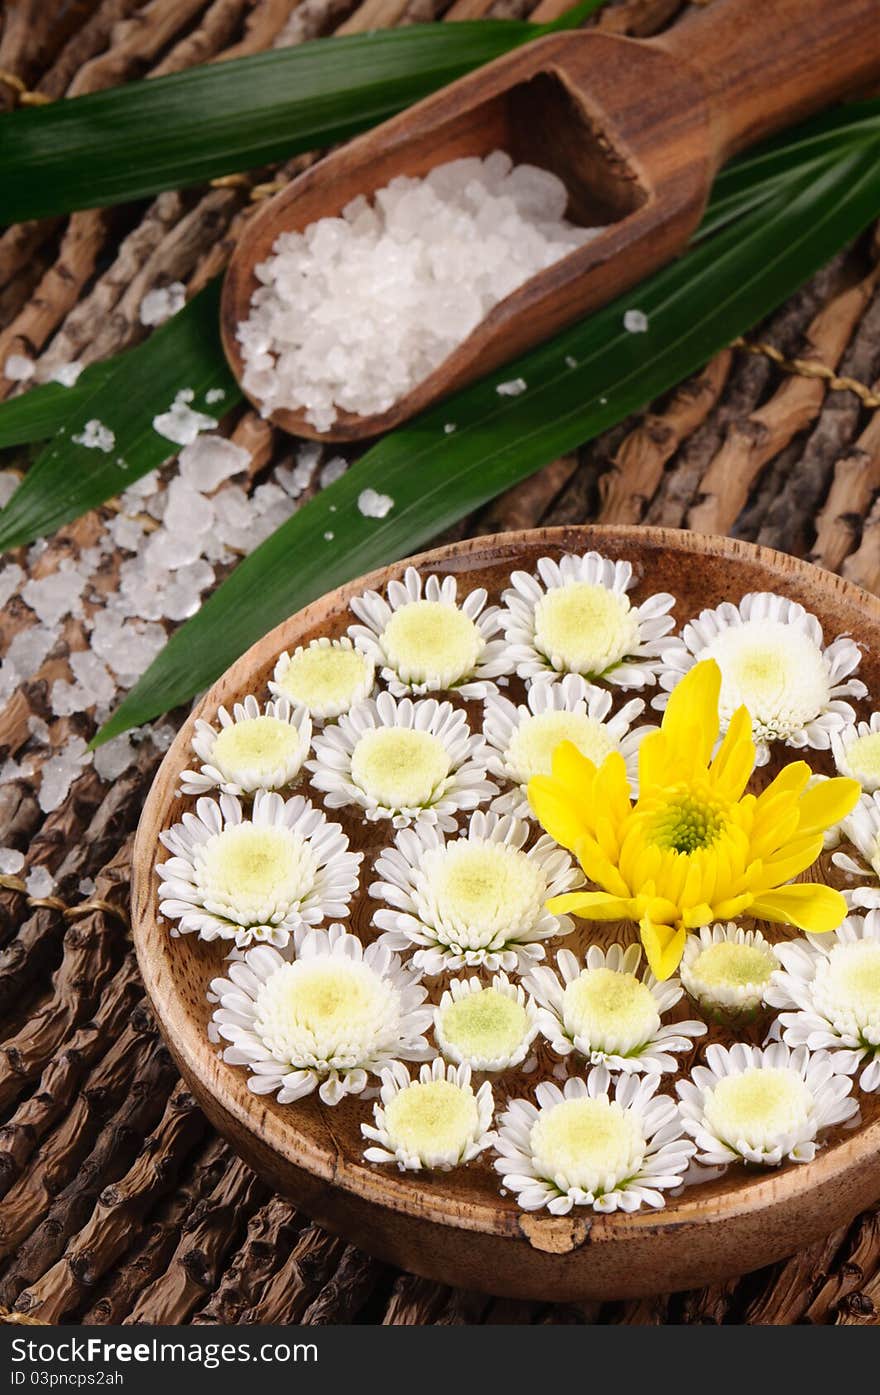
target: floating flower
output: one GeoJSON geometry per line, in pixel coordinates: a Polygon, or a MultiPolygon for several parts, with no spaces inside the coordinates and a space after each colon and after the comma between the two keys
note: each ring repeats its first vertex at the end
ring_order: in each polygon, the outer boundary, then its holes
{"type": "Polygon", "coordinates": [[[676,1071],[679,1065],[674,1054],[692,1049],[693,1039],[706,1033],[705,1024],[693,1020],[662,1024],[661,1017],[684,996],[677,979],[659,983],[649,971],[638,974],[642,953],[640,946],[612,944],[607,951],[594,944],[588,948],[584,965],[566,948],[556,954],[560,978],[548,967],[534,968],[524,982],[539,1005],[538,1024],[555,1052],[563,1056],[576,1051],[592,1065],[605,1064],[611,1071],[658,1073],[676,1071]]]}
{"type": "Polygon", "coordinates": [[[539,579],[522,570],[511,574],[511,587],[503,594],[508,661],[522,678],[570,672],[625,688],[640,688],[653,684],[659,663],[660,641],[674,626],[670,612],[675,598],[667,593],[656,594],[635,608],[627,594],[634,584],[631,563],[622,561],[613,562],[592,551],[581,556],[567,554],[558,561],[544,557],[536,563],[539,579]]]}
{"type": "Polygon", "coordinates": [[[768,992],[768,1001],[777,1007],[794,1009],[779,1016],[784,1041],[791,1047],[805,1046],[811,1051],[828,1049],[836,1070],[850,1076],[864,1066],[858,1083],[866,1092],[880,1090],[880,911],[873,910],[864,917],[848,917],[832,936],[776,946],[781,965],[768,992]]]}
{"type": "Polygon", "coordinates": [[[379,880],[370,886],[370,895],[389,904],[376,911],[373,924],[384,931],[383,942],[396,951],[417,947],[412,964],[426,974],[482,965],[489,970],[519,970],[544,956],[541,941],[571,932],[571,919],[548,911],[545,902],[582,880],[571,859],[546,836],[527,851],[523,850],[530,831],[526,822],[477,810],[471,817],[465,835],[445,842],[435,826],[400,831],[393,847],[382,851],[374,866],[379,880]]]}
{"type": "Polygon", "coordinates": [[[222,705],[218,710],[219,730],[203,719],[197,720],[191,748],[202,763],[199,771],[185,770],[180,775],[182,793],[199,795],[216,788],[229,795],[249,795],[260,789],[281,789],[291,785],[300,771],[311,742],[311,722],[304,708],[293,707],[287,698],[267,703],[263,712],[255,696],[248,695],[242,703],[236,703],[231,714],[222,705]]]}
{"type": "Polygon", "coordinates": [[[423,1060],[431,1053],[423,1034],[431,1021],[431,1008],[423,1006],[425,991],[390,952],[374,944],[364,949],[357,938],[335,923],[326,931],[299,929],[294,934],[295,959],[289,963],[272,946],[260,945],[226,967],[228,976],[211,982],[209,1000],[217,1003],[209,1029],[210,1039],[227,1041],[222,1058],[229,1064],[246,1066],[251,1073],[247,1087],[256,1094],[275,1094],[280,1104],[291,1103],[316,1089],[325,1105],[335,1105],[346,1095],[363,1091],[369,1074],[377,1075],[395,1059],[423,1060]]]}
{"type": "MultiPolygon", "coordinates": [[[[726,730],[736,711],[744,705],[751,715],[759,765],[767,762],[770,744],[779,741],[796,748],[829,749],[832,735],[854,720],[854,709],[841,698],[864,696],[867,690],[862,681],[850,677],[862,658],[857,644],[844,636],[825,647],[820,622],[800,605],[774,593],[760,592],[744,596],[738,607],[726,601],[716,609],[707,609],[683,628],[682,637],[663,646],[663,668],[659,675],[661,687],[672,690],[697,661],[714,658],[722,673],[719,709],[722,730],[726,730]]],[[[659,707],[667,700],[660,695],[654,703],[659,707]]]]}
{"type": "Polygon", "coordinates": [[[513,1099],[500,1120],[495,1167],[502,1176],[504,1188],[515,1193],[520,1206],[527,1211],[545,1207],[556,1216],[566,1214],[576,1205],[587,1205],[600,1212],[634,1211],[645,1205],[657,1208],[664,1205],[663,1191],[680,1186],[695,1148],[683,1135],[678,1109],[671,1097],[656,1094],[660,1076],[621,1075],[614,1085],[607,1067],[599,1065],[588,1071],[585,1079],[569,1078],[562,1089],[546,1081],[536,1086],[537,1107],[525,1099],[513,1099]]]}
{"type": "Polygon", "coordinates": [[[639,797],[632,803],[623,755],[613,751],[598,768],[567,742],[554,753],[552,777],[535,777],[529,784],[529,799],[540,822],[558,842],[574,851],[588,877],[601,889],[554,897],[549,908],[556,913],[574,912],[586,919],[637,921],[653,974],[665,980],[681,960],[687,930],[745,914],[815,932],[833,930],[846,913],[842,894],[818,883],[786,884],[808,867],[822,851],[824,830],[849,812],[859,792],[855,782],[836,778],[807,789],[811,771],[803,761],[787,765],[759,796],[744,793],[756,761],[749,714],[743,706],[731,716],[726,737],[712,758],[719,730],[718,704],[721,676],[718,664],[711,660],[698,664],[672,692],[660,730],[646,736],[639,750],[639,797]]]}
{"type": "Polygon", "coordinates": [[[795,1162],[811,1162],[817,1151],[817,1134],[849,1119],[858,1111],[858,1103],[850,1097],[851,1081],[835,1070],[829,1053],[821,1052],[811,1055],[804,1047],[791,1052],[788,1046],[778,1041],[763,1049],[736,1042],[729,1050],[715,1043],[706,1050],[706,1065],[695,1067],[689,1079],[676,1082],[684,1128],[697,1142],[697,1162],[711,1166],[739,1161],[775,1167],[785,1159],[795,1162]]]}
{"type": "Polygon", "coordinates": [[[606,690],[597,688],[575,674],[568,674],[557,682],[543,681],[530,684],[526,705],[517,706],[504,697],[490,697],[485,704],[484,731],[488,747],[487,766],[489,773],[518,787],[498,796],[493,802],[493,810],[523,818],[531,816],[526,789],[531,777],[551,774],[553,752],[562,741],[569,741],[597,766],[614,750],[622,752],[629,779],[635,779],[638,747],[652,726],[630,731],[631,723],[644,711],[644,701],[634,698],[611,717],[612,695],[606,690]]]}
{"type": "Polygon", "coordinates": [[[857,780],[865,792],[872,793],[880,788],[880,712],[871,713],[869,721],[850,722],[831,734],[831,748],[837,770],[840,774],[857,780]]]}
{"type": "Polygon", "coordinates": [[[746,930],[729,922],[704,927],[696,934],[687,935],[680,970],[680,977],[686,991],[711,1019],[726,1023],[749,1020],[759,1012],[767,1001],[766,994],[772,978],[779,965],[774,948],[758,930],[746,930]]]}
{"type": "Polygon", "coordinates": [[[326,807],[359,806],[370,822],[388,818],[396,829],[418,822],[454,830],[456,812],[472,809],[498,790],[486,777],[483,737],[471,734],[464,713],[434,699],[396,701],[389,693],[381,693],[376,700],[364,701],[313,740],[315,759],[307,763],[315,787],[326,793],[326,807]]]}
{"type": "Polygon", "coordinates": [[[386,598],[371,590],[349,601],[352,610],[363,623],[350,627],[349,634],[358,648],[380,667],[384,681],[395,697],[455,689],[464,699],[481,698],[497,691],[494,679],[510,671],[504,639],[494,638],[502,630],[499,607],[486,608],[487,591],[478,587],[457,604],[457,578],[429,576],[425,582],[416,568],[407,567],[403,581],[390,580],[386,598]]]}
{"type": "Polygon", "coordinates": [[[326,721],[338,717],[371,695],[374,684],[374,664],[368,656],[358,651],[347,637],[333,640],[322,637],[296,649],[292,654],[285,652],[278,657],[269,687],[274,696],[287,698],[294,704],[305,708],[314,720],[326,721]]]}
{"type": "Polygon", "coordinates": [[[862,795],[851,812],[841,821],[841,830],[863,860],[858,861],[845,852],[834,852],[831,859],[837,867],[853,876],[870,878],[872,884],[848,889],[844,894],[848,904],[854,907],[880,907],[880,791],[862,795]]]}
{"type": "Polygon", "coordinates": [[[196,933],[204,940],[233,940],[239,950],[261,940],[283,949],[295,928],[348,914],[351,895],[356,887],[362,854],[349,851],[349,842],[342,829],[300,795],[284,800],[276,793],[257,791],[249,817],[245,817],[239,799],[222,793],[218,801],[204,796],[197,801],[195,812],[184,812],[181,822],[159,835],[172,856],[158,866],[160,913],[178,922],[171,935],[196,933]]]}
{"type": "Polygon", "coordinates": [[[523,1062],[538,1031],[538,1017],[534,1004],[519,985],[512,984],[505,974],[498,974],[486,986],[476,976],[467,980],[453,979],[434,1011],[434,1037],[444,1057],[456,1064],[464,1064],[475,1070],[495,1072],[509,1069],[523,1062]]]}
{"type": "Polygon", "coordinates": [[[450,1169],[470,1161],[495,1141],[491,1126],[494,1108],[491,1086],[486,1081],[474,1093],[469,1065],[447,1066],[438,1059],[421,1067],[418,1078],[413,1082],[406,1068],[397,1062],[382,1073],[381,1102],[374,1107],[374,1125],[361,1124],[362,1134],[377,1145],[365,1149],[364,1158],[375,1163],[396,1162],[399,1170],[450,1169]]]}

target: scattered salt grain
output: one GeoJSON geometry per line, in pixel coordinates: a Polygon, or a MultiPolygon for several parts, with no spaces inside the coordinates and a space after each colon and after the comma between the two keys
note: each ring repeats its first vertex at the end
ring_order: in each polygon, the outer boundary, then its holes
{"type": "Polygon", "coordinates": [[[197,436],[180,452],[179,463],[180,478],[193,489],[205,494],[210,494],[227,479],[246,470],[250,462],[250,452],[221,436],[211,434],[197,436]]]}
{"type": "Polygon", "coordinates": [[[194,443],[200,432],[210,430],[218,425],[215,418],[194,409],[189,405],[194,397],[192,389],[182,389],[177,394],[170,408],[154,417],[152,423],[154,432],[178,445],[184,446],[194,443]]]}
{"type": "Polygon", "coordinates": [[[448,423],[444,425],[444,433],[448,435],[453,433],[456,429],[456,423],[448,423]]]}
{"type": "Polygon", "coordinates": [[[78,891],[80,895],[87,898],[92,896],[96,890],[96,883],[93,878],[88,876],[81,879],[78,884],[78,891]]]}
{"type": "Polygon", "coordinates": [[[130,738],[127,734],[123,734],[97,748],[94,755],[94,768],[102,779],[112,781],[119,777],[135,760],[135,751],[130,738]]]}
{"type": "Polygon", "coordinates": [[[649,327],[649,322],[647,316],[641,311],[636,309],[626,310],[623,318],[623,322],[625,330],[630,333],[642,333],[647,331],[649,327]]]}
{"type": "Polygon", "coordinates": [[[30,735],[37,744],[45,745],[50,744],[51,737],[49,727],[45,720],[35,715],[28,716],[28,730],[30,735]]]}
{"type": "Polygon", "coordinates": [[[573,369],[578,366],[578,362],[576,358],[572,355],[568,355],[565,359],[565,363],[568,368],[573,369]]]}
{"type": "Polygon", "coordinates": [[[180,282],[174,282],[165,287],[154,288],[143,297],[140,305],[139,316],[141,324],[145,326],[156,326],[163,323],[184,307],[186,295],[185,286],[180,282]]]}
{"type": "Polygon", "coordinates": [[[390,496],[378,493],[370,487],[360,493],[358,500],[358,509],[363,516],[380,519],[386,516],[394,506],[394,499],[390,496]]]}
{"type": "Polygon", "coordinates": [[[67,388],[72,388],[75,384],[86,366],[81,361],[75,360],[56,365],[49,375],[48,381],[59,384],[67,388]]]}
{"type": "Polygon", "coordinates": [[[0,851],[0,874],[7,876],[13,876],[20,872],[24,866],[25,860],[24,855],[19,851],[10,847],[2,847],[0,851]]]}
{"type": "Polygon", "coordinates": [[[358,415],[382,414],[437,367],[466,338],[495,305],[536,274],[596,236],[600,230],[575,226],[564,218],[569,196],[563,183],[552,172],[529,165],[515,165],[506,153],[497,151],[485,159],[465,158],[436,167],[422,180],[399,176],[369,199],[359,195],[337,217],[321,219],[303,231],[279,234],[270,257],[255,270],[261,284],[253,295],[248,318],[237,329],[245,369],[242,384],[267,416],[279,408],[301,411],[319,432],[329,429],[341,409],[358,415]]]}
{"type": "Polygon", "coordinates": [[[35,370],[35,364],[33,360],[25,355],[15,353],[7,356],[4,367],[4,376],[11,381],[26,381],[33,377],[35,370]]]}
{"type": "Polygon", "coordinates": [[[214,405],[224,400],[226,396],[226,390],[221,388],[212,388],[207,391],[205,395],[205,400],[207,405],[214,405]]]}
{"type": "Polygon", "coordinates": [[[64,802],[73,783],[83,768],[91,763],[92,755],[82,737],[74,737],[43,765],[42,776],[38,798],[39,806],[44,813],[52,812],[64,802]]]}
{"type": "Polygon", "coordinates": [[[51,896],[56,887],[56,881],[47,867],[40,865],[36,865],[29,870],[25,880],[26,891],[29,896],[39,898],[45,898],[51,896]]]}
{"type": "Polygon", "coordinates": [[[12,470],[0,472],[0,508],[5,507],[17,488],[20,482],[19,476],[12,470]]]}
{"type": "Polygon", "coordinates": [[[342,477],[347,469],[347,462],[342,456],[334,456],[322,467],[319,478],[320,488],[326,488],[342,477]]]}
{"type": "Polygon", "coordinates": [[[105,453],[111,452],[115,444],[115,434],[111,429],[97,419],[87,421],[82,432],[71,437],[73,442],[89,449],[98,449],[105,453]]]}
{"type": "Polygon", "coordinates": [[[501,396],[518,396],[527,389],[527,382],[522,377],[499,383],[496,388],[496,393],[501,396]]]}
{"type": "Polygon", "coordinates": [[[323,535],[325,541],[333,541],[335,537],[334,531],[325,531],[323,535]]]}
{"type": "Polygon", "coordinates": [[[81,574],[60,570],[40,578],[30,578],[21,590],[22,598],[45,626],[52,627],[69,614],[79,614],[81,610],[81,595],[87,581],[81,574]]]}
{"type": "Polygon", "coordinates": [[[24,571],[18,564],[12,563],[5,566],[0,572],[0,608],[2,608],[6,603],[18,590],[24,577],[24,571]]]}

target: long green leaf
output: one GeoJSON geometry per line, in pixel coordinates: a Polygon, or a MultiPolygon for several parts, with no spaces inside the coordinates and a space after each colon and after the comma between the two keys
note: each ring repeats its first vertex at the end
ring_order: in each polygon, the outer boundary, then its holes
{"type": "Polygon", "coordinates": [[[91,396],[95,388],[107,380],[122,360],[122,355],[90,365],[70,389],[54,383],[42,384],[0,405],[0,448],[8,447],[46,439],[72,419],[91,396]]]}
{"type": "Polygon", "coordinates": [[[806,177],[699,245],[626,296],[490,378],[462,392],[379,442],[339,480],[298,512],[244,562],[173,637],[97,737],[99,743],[190,698],[220,674],[245,648],[280,620],[325,591],[363,571],[407,553],[512,484],[626,416],[697,369],[708,357],[779,304],[880,211],[880,141],[827,162],[820,173],[811,165],[806,177]],[[382,521],[363,517],[357,507],[359,492],[369,486],[392,495],[394,507],[382,521]],[[649,332],[633,336],[623,329],[623,313],[636,306],[649,317],[649,332]],[[495,389],[500,378],[524,377],[529,387],[520,397],[499,397],[495,389]],[[458,429],[447,435],[443,426],[452,421],[458,429]]]}
{"type": "Polygon", "coordinates": [[[373,126],[466,73],[551,30],[576,25],[605,1],[586,0],[551,26],[497,20],[418,25],[400,29],[322,39],[41,106],[18,109],[0,121],[0,221],[13,222],[128,201],[287,158],[299,152],[323,148],[373,126]]]}
{"type": "Polygon", "coordinates": [[[85,387],[59,390],[78,397],[60,433],[45,447],[0,515],[0,549],[12,548],[49,532],[110,498],[175,453],[178,448],[152,428],[153,417],[169,408],[181,387],[193,390],[192,407],[218,418],[240,399],[239,389],[227,366],[219,345],[217,326],[220,280],[213,282],[143,344],[112,361],[112,370],[85,387]],[[88,420],[95,420],[112,430],[116,442],[110,451],[83,446],[74,440],[88,420]],[[206,393],[211,389],[223,390],[222,402],[214,406],[206,403],[206,393]]]}

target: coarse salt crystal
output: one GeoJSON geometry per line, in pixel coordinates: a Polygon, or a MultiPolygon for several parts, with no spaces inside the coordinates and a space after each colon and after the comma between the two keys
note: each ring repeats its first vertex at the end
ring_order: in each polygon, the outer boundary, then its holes
{"type": "Polygon", "coordinates": [[[496,394],[503,396],[518,396],[527,389],[527,382],[521,378],[516,378],[496,385],[496,394]]]}
{"type": "Polygon", "coordinates": [[[334,456],[322,467],[319,478],[320,487],[325,488],[335,482],[343,476],[347,469],[347,462],[342,456],[334,456]]]}
{"type": "Polygon", "coordinates": [[[246,449],[219,435],[205,434],[197,437],[180,452],[179,469],[181,479],[193,489],[203,494],[210,494],[227,479],[246,470],[250,462],[250,454],[246,449]]]}
{"type": "Polygon", "coordinates": [[[205,395],[205,400],[207,405],[214,405],[224,400],[226,396],[226,390],[222,388],[212,388],[207,391],[205,395]]]}
{"type": "Polygon", "coordinates": [[[443,428],[445,434],[452,434],[456,429],[456,423],[446,423],[443,428]]]}
{"type": "Polygon", "coordinates": [[[0,874],[7,876],[13,876],[19,873],[24,866],[25,860],[24,855],[19,851],[10,847],[2,847],[0,851],[0,874]]]}
{"type": "Polygon", "coordinates": [[[215,418],[194,409],[189,405],[194,396],[192,389],[182,389],[177,394],[171,406],[166,412],[158,414],[153,418],[152,425],[155,432],[164,438],[178,445],[185,446],[193,443],[201,431],[208,431],[216,427],[217,422],[215,418]]]}
{"type": "Polygon", "coordinates": [[[7,357],[4,366],[4,376],[11,381],[26,381],[33,377],[35,370],[35,362],[26,355],[15,353],[7,357]]]}
{"type": "Polygon", "coordinates": [[[371,488],[367,488],[361,492],[358,498],[358,509],[363,516],[380,519],[385,517],[394,506],[394,501],[391,496],[379,493],[371,488]]]}
{"type": "Polygon", "coordinates": [[[91,419],[86,422],[82,432],[71,437],[73,442],[89,449],[98,449],[105,453],[109,453],[115,445],[115,434],[110,428],[96,419],[91,419]]]}
{"type": "Polygon", "coordinates": [[[4,507],[15,492],[20,482],[19,476],[12,470],[0,472],[0,508],[4,507]]]}
{"type": "Polygon", "coordinates": [[[139,311],[140,322],[145,326],[156,326],[163,323],[184,307],[186,295],[185,287],[180,281],[171,283],[165,287],[154,288],[143,297],[139,311]]]}
{"type": "Polygon", "coordinates": [[[643,333],[647,331],[649,327],[649,322],[647,316],[641,311],[636,309],[626,310],[623,318],[623,322],[625,330],[630,333],[643,333]]]}
{"type": "Polygon", "coordinates": [[[56,383],[68,388],[73,387],[84,370],[85,365],[79,361],[72,361],[64,363],[60,363],[50,372],[48,381],[56,383]]]}

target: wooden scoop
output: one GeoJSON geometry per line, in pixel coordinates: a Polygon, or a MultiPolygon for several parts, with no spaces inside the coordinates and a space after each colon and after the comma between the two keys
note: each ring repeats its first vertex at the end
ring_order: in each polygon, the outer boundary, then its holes
{"type": "Polygon", "coordinates": [[[318,433],[301,411],[276,410],[270,420],[295,435],[330,440],[353,440],[389,430],[445,395],[492,370],[601,305],[680,253],[700,220],[714,176],[732,154],[845,96],[858,94],[880,78],[880,0],[716,0],[660,38],[638,42],[596,31],[551,34],[485,66],[326,157],[267,202],[248,225],[232,257],[224,283],[221,318],[224,348],[235,377],[241,382],[243,365],[236,334],[258,283],[253,269],[268,257],[280,232],[301,231],[321,217],[336,216],[356,194],[371,195],[397,175],[424,176],[437,164],[465,156],[485,156],[496,149],[555,172],[569,188],[568,217],[578,224],[604,227],[599,236],[533,277],[495,306],[463,343],[426,378],[382,415],[359,416],[341,411],[330,430],[318,433]]]}

